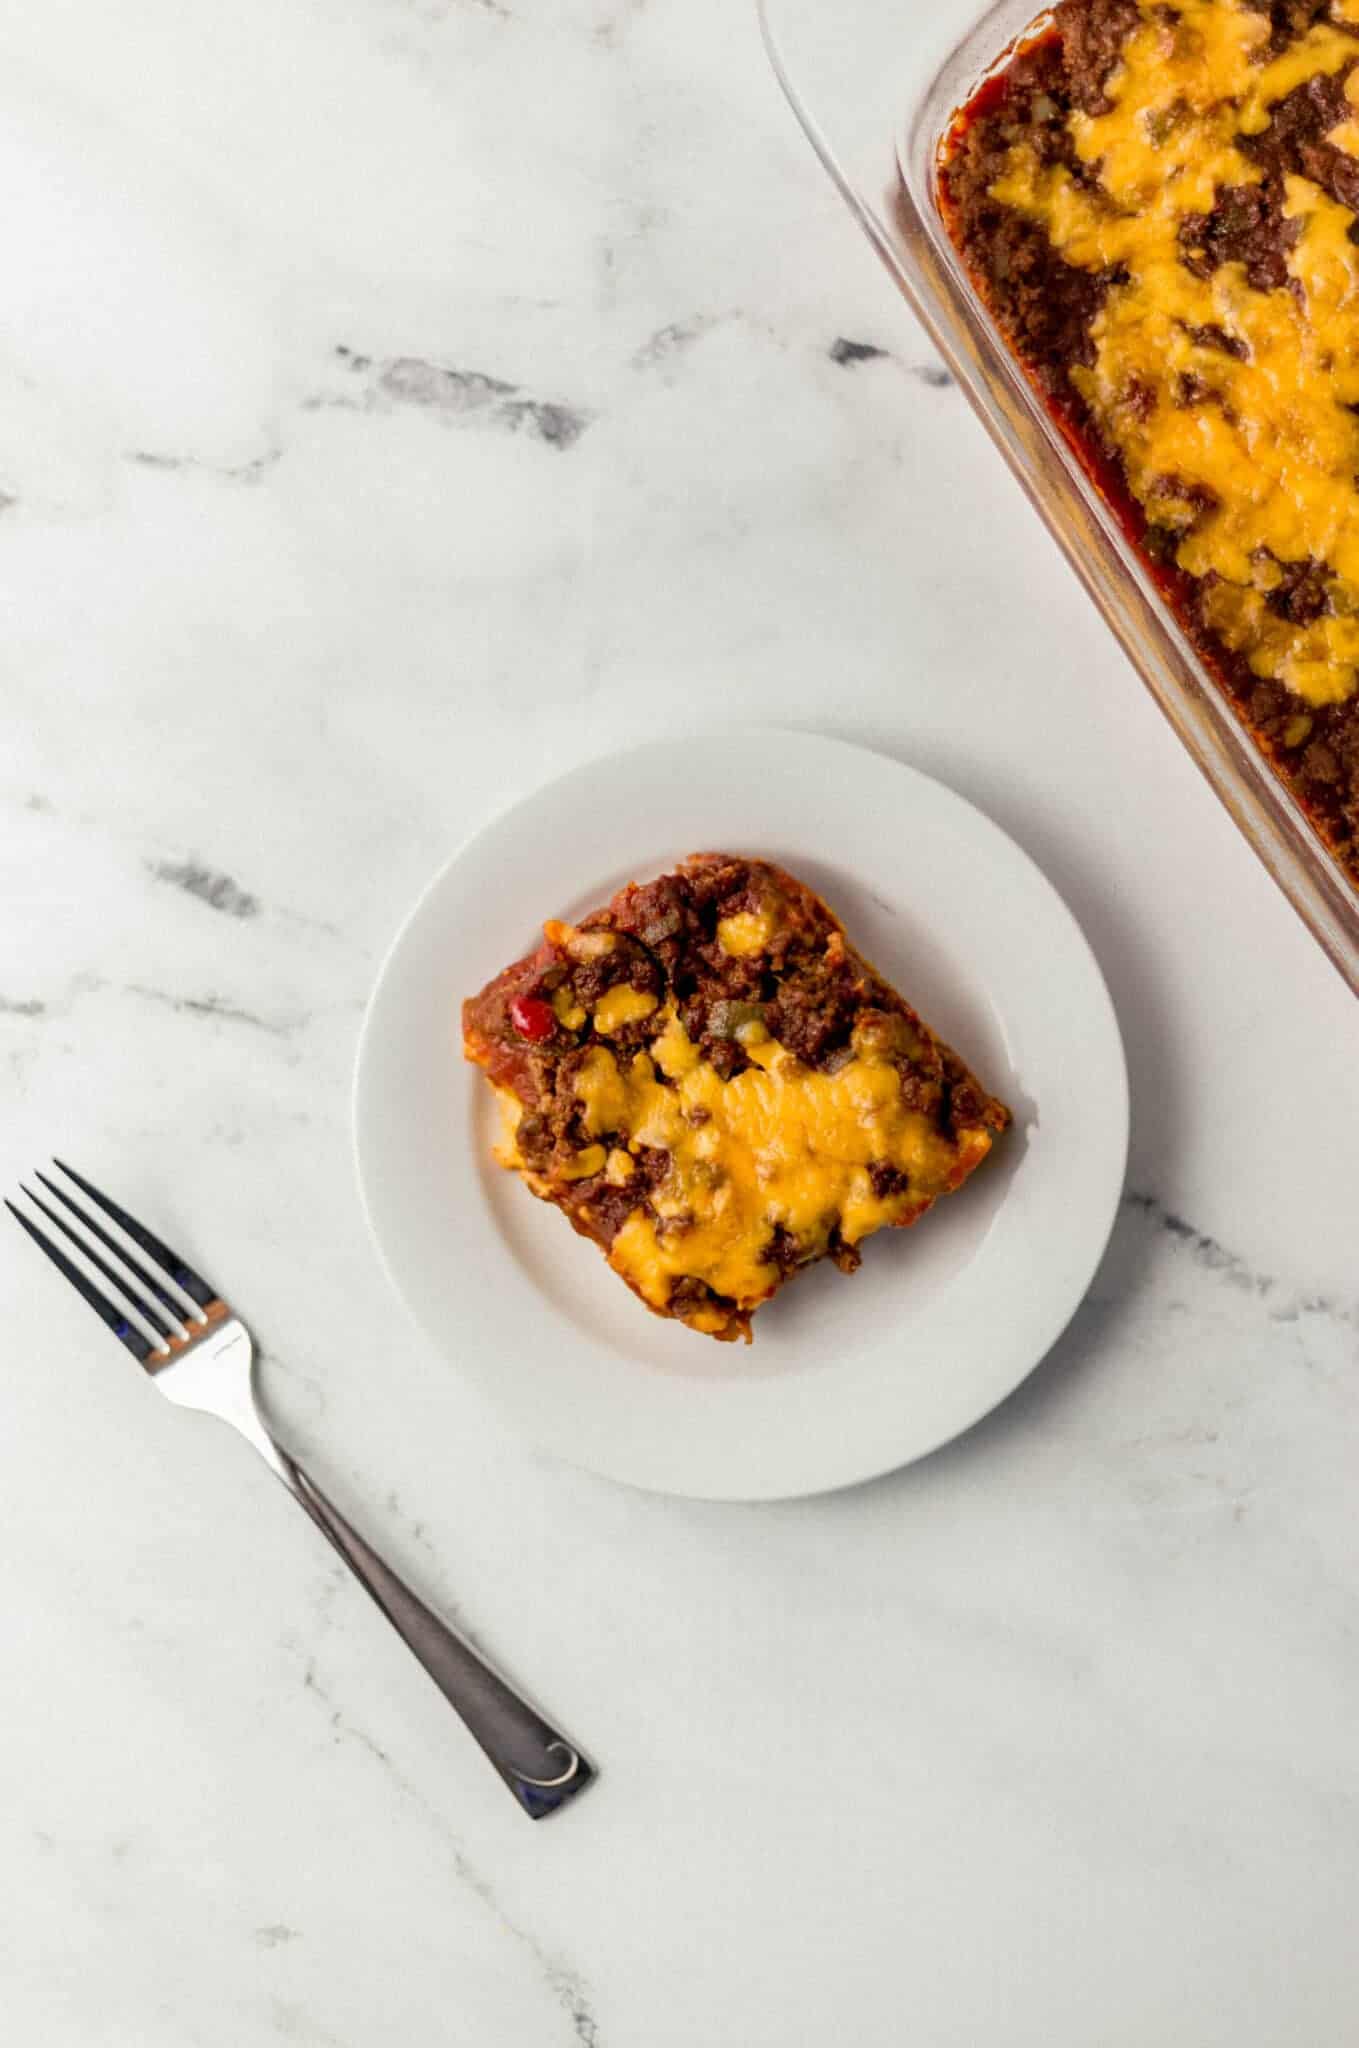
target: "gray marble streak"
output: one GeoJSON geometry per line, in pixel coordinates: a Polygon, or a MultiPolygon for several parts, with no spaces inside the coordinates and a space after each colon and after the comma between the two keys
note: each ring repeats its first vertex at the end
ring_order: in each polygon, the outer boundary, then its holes
{"type": "Polygon", "coordinates": [[[130,449],[125,457],[129,463],[145,470],[163,472],[169,475],[199,475],[234,483],[257,484],[283,459],[283,447],[272,446],[240,463],[215,463],[196,456],[144,449],[130,449]]]}
{"type": "Polygon", "coordinates": [[[527,432],[556,450],[569,450],[592,423],[593,414],[586,408],[524,395],[518,385],[477,370],[457,368],[414,357],[402,356],[378,359],[337,344],[334,356],[357,386],[314,395],[304,402],[313,409],[380,411],[411,406],[445,421],[470,419],[511,432],[527,432]]]}
{"type": "Polygon", "coordinates": [[[139,982],[119,981],[88,973],[73,974],[62,994],[37,997],[0,997],[0,1015],[37,1023],[69,1018],[77,1006],[95,997],[126,997],[169,1010],[184,1019],[242,1026],[283,1041],[294,1037],[311,1023],[314,1013],[306,1010],[272,1011],[252,1008],[216,991],[192,994],[139,982]]]}
{"type": "Polygon", "coordinates": [[[1272,1320],[1288,1322],[1315,1315],[1359,1330],[1359,1295],[1347,1299],[1325,1293],[1309,1293],[1293,1288],[1276,1276],[1254,1269],[1247,1261],[1220,1243],[1216,1237],[1183,1218],[1151,1192],[1131,1191],[1124,1196],[1124,1206],[1147,1219],[1195,1267],[1231,1287],[1266,1302],[1272,1320]]]}
{"type": "MultiPolygon", "coordinates": [[[[878,361],[891,359],[892,351],[876,343],[842,337],[836,339],[827,351],[830,360],[838,366],[851,369],[878,361]]],[[[941,362],[906,363],[907,374],[930,389],[951,389],[956,381],[941,362]]]]}
{"type": "Polygon", "coordinates": [[[261,907],[258,898],[227,874],[213,869],[196,860],[189,859],[181,861],[155,860],[147,863],[148,872],[157,880],[179,889],[222,914],[239,919],[253,918],[258,915],[261,907]]]}
{"type": "MultiPolygon", "coordinates": [[[[585,1980],[577,1970],[545,1948],[539,1939],[505,1910],[490,1879],[472,1860],[458,1836],[451,1829],[441,1828],[439,1837],[458,1882],[525,1954],[540,1979],[568,2020],[571,2038],[583,2048],[605,2048],[585,1980]]],[[[334,1700],[313,1659],[308,1659],[303,1674],[303,1686],[327,1713],[332,1741],[354,1745],[381,1768],[398,1797],[422,1819],[428,1819],[428,1809],[422,1793],[379,1740],[334,1700]]]]}
{"type": "Polygon", "coordinates": [[[828,352],[831,361],[841,366],[851,366],[886,358],[891,352],[877,344],[840,337],[835,340],[828,352]]]}
{"type": "Polygon", "coordinates": [[[182,1017],[203,1019],[244,1026],[272,1037],[286,1039],[301,1029],[307,1020],[305,1016],[269,1016],[243,1006],[215,993],[198,996],[185,995],[154,987],[131,983],[125,985],[126,992],[144,1001],[167,1007],[182,1017]]]}
{"type": "Polygon", "coordinates": [[[632,368],[644,370],[667,363],[684,352],[722,323],[717,315],[697,315],[688,319],[670,322],[655,330],[634,352],[630,360],[632,368]]]}
{"type": "Polygon", "coordinates": [[[301,1931],[282,1923],[276,1922],[253,1929],[253,1938],[259,1947],[266,1949],[274,1949],[302,1938],[301,1931]]]}

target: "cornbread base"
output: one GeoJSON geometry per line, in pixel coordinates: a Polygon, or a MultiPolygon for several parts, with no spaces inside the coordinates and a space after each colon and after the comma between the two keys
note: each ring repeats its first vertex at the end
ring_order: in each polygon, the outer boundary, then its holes
{"type": "Polygon", "coordinates": [[[1111,504],[1235,712],[1346,873],[1359,880],[1359,259],[1351,231],[1359,204],[1359,3],[1286,0],[1253,8],[1241,0],[1061,0],[1050,28],[1014,55],[956,117],[940,154],[944,220],[983,299],[1085,467],[1111,504]]]}
{"type": "Polygon", "coordinates": [[[749,1339],[752,1313],[797,1271],[824,1258],[853,1272],[862,1240],[882,1227],[910,1225],[975,1170],[1010,1114],[852,947],[827,906],[783,870],[761,861],[704,853],[647,885],[632,884],[577,926],[548,921],[543,944],[463,1005],[464,1050],[499,1093],[505,1121],[498,1157],[603,1250],[611,1266],[652,1310],[720,1340],[749,1339]]]}

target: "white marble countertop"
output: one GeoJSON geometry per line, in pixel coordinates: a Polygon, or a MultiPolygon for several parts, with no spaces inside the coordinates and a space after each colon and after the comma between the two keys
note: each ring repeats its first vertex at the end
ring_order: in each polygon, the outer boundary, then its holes
{"type": "Polygon", "coordinates": [[[681,2048],[898,2048],[1340,2048],[1354,2037],[1359,1387],[1356,1008],[1185,760],[844,215],[772,85],[749,10],[728,0],[121,0],[47,0],[0,23],[0,535],[7,652],[0,816],[7,911],[0,988],[8,1176],[57,1150],[119,1191],[227,1284],[266,1345],[269,1394],[294,1442],[426,1591],[535,1688],[603,1760],[601,1783],[559,1821],[527,1827],[417,1670],[249,1452],[162,1405],[14,1231],[0,1235],[6,1393],[0,1435],[1,1767],[6,2031],[40,2048],[681,2048]],[[531,1455],[403,1327],[366,1244],[349,1162],[348,1084],[358,1020],[385,940],[425,876],[471,827],[553,770],[650,730],[740,714],[860,736],[934,772],[986,808],[1045,866],[1083,920],[1119,1005],[1134,1085],[1130,1185],[1109,1255],[1069,1334],[1022,1392],[971,1437],[912,1471],[841,1497],[750,1511],[640,1496],[531,1455]]]}

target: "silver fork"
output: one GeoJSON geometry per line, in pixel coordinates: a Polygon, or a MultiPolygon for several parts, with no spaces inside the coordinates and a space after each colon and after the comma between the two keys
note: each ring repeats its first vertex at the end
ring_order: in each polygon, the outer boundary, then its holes
{"type": "Polygon", "coordinates": [[[109,1218],[130,1243],[121,1242],[62,1186],[41,1172],[35,1176],[80,1227],[24,1185],[23,1194],[116,1291],[108,1294],[26,1214],[8,1199],[4,1205],[173,1402],[225,1420],[247,1440],[295,1496],[397,1630],[472,1733],[527,1815],[539,1820],[571,1800],[596,1775],[589,1761],[412,1592],[339,1513],[294,1458],[274,1440],[257,1405],[254,1347],[248,1330],[211,1285],[165,1244],[74,1170],[55,1160],[60,1172],[109,1218]],[[119,1304],[119,1296],[132,1307],[144,1328],[119,1304]]]}

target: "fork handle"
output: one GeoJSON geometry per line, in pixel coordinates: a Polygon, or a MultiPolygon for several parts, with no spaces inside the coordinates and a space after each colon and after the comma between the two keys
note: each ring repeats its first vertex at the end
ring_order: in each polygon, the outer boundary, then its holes
{"type": "Polygon", "coordinates": [[[421,1601],[346,1520],[297,1462],[275,1445],[280,1476],[404,1640],[468,1728],[522,1808],[533,1820],[544,1818],[571,1800],[595,1776],[593,1767],[563,1735],[546,1721],[460,1637],[421,1601]]]}

